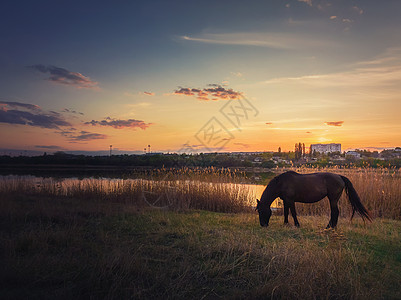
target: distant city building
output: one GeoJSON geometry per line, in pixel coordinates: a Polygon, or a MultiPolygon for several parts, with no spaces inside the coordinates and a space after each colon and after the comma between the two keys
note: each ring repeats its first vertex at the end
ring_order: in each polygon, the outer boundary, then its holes
{"type": "Polygon", "coordinates": [[[341,144],[331,143],[329,144],[311,144],[310,148],[312,153],[313,152],[316,151],[316,152],[325,153],[337,152],[341,152],[341,144]]]}
{"type": "Polygon", "coordinates": [[[355,151],[349,151],[347,152],[346,153],[346,157],[352,157],[356,159],[360,159],[361,158],[361,154],[355,151]]]}

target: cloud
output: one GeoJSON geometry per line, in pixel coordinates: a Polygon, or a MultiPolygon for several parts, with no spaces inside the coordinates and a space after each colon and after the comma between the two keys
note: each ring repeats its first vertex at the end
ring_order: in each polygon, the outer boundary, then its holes
{"type": "Polygon", "coordinates": [[[65,108],[61,111],[64,112],[74,114],[84,115],[84,113],[80,112],[70,109],[65,108]]]}
{"type": "Polygon", "coordinates": [[[249,148],[250,146],[250,144],[242,143],[240,143],[236,142],[238,143],[233,143],[233,145],[241,146],[241,147],[245,148],[249,148]]]}
{"type": "Polygon", "coordinates": [[[355,22],[353,20],[346,18],[344,18],[343,17],[342,22],[346,23],[350,23],[355,22]]]}
{"type": "Polygon", "coordinates": [[[243,94],[232,89],[228,89],[218,84],[208,84],[209,87],[201,89],[195,88],[180,88],[173,93],[179,95],[192,96],[196,96],[198,100],[208,101],[211,100],[228,100],[239,99],[243,94]]]}
{"type": "Polygon", "coordinates": [[[50,73],[49,81],[57,83],[77,87],[75,88],[98,89],[98,82],[93,81],[88,77],[85,76],[80,73],[76,72],[72,72],[62,68],[51,65],[47,66],[40,64],[36,65],[32,65],[27,67],[33,69],[42,73],[50,73]]]}
{"type": "Polygon", "coordinates": [[[356,63],[354,65],[350,70],[336,73],[306,75],[295,77],[285,77],[273,78],[257,84],[276,85],[280,84],[284,85],[297,84],[301,85],[321,88],[336,87],[349,87],[347,88],[359,87],[370,88],[379,86],[385,88],[393,86],[398,88],[401,75],[401,47],[394,47],[388,49],[382,54],[370,60],[356,63]]]}
{"type": "Polygon", "coordinates": [[[86,141],[102,139],[105,139],[109,136],[102,134],[96,133],[92,133],[85,131],[81,131],[78,135],[72,136],[69,137],[70,141],[86,141]]]}
{"type": "Polygon", "coordinates": [[[71,126],[71,124],[65,120],[59,113],[55,112],[45,112],[41,110],[39,106],[30,104],[15,102],[10,102],[0,101],[0,123],[14,124],[23,125],[53,129],[59,129],[60,126],[71,126]],[[9,109],[11,108],[17,108],[15,109],[9,109]]]}
{"type": "Polygon", "coordinates": [[[150,126],[154,124],[152,123],[145,123],[145,122],[141,120],[131,119],[126,120],[114,119],[108,117],[103,120],[99,121],[93,120],[89,122],[85,122],[84,124],[96,126],[98,125],[101,126],[109,126],[117,129],[128,128],[140,128],[143,130],[147,129],[150,126]]]}
{"type": "Polygon", "coordinates": [[[226,99],[224,100],[236,99],[240,98],[241,94],[240,92],[237,92],[231,89],[227,89],[223,87],[219,86],[220,87],[208,88],[203,90],[203,91],[208,93],[213,97],[217,98],[218,99],[226,99]]]}
{"type": "Polygon", "coordinates": [[[34,111],[38,111],[41,110],[39,106],[31,104],[16,102],[0,101],[0,110],[1,110],[7,111],[9,109],[6,107],[13,108],[21,108],[30,110],[34,111]]]}
{"type": "Polygon", "coordinates": [[[104,139],[108,138],[108,136],[103,134],[89,132],[87,131],[83,131],[77,132],[78,131],[74,128],[67,128],[69,129],[59,131],[55,133],[67,138],[71,143],[73,143],[81,141],[88,141],[93,140],[104,139]]]}
{"type": "Polygon", "coordinates": [[[330,20],[333,20],[337,18],[337,16],[332,15],[334,16],[330,16],[330,20]]]}
{"type": "Polygon", "coordinates": [[[330,122],[325,122],[326,125],[331,126],[339,127],[343,125],[344,121],[332,121],[330,122]]]}
{"type": "Polygon", "coordinates": [[[36,145],[33,147],[43,149],[55,150],[62,149],[61,147],[53,145],[36,145]]]}
{"type": "Polygon", "coordinates": [[[241,77],[244,75],[242,73],[238,72],[230,72],[233,76],[237,77],[241,77]]]}
{"type": "Polygon", "coordinates": [[[124,96],[132,97],[145,96],[143,95],[148,96],[155,96],[155,93],[146,91],[142,91],[144,92],[139,92],[135,93],[127,92],[123,93],[124,96]]]}
{"type": "MultiPolygon", "coordinates": [[[[174,94],[181,95],[192,96],[196,95],[192,92],[192,89],[188,88],[180,88],[180,89],[175,91],[174,94]]],[[[198,89],[193,89],[196,90],[198,89]]]]}
{"type": "Polygon", "coordinates": [[[151,103],[147,102],[141,102],[137,103],[130,103],[125,106],[127,106],[133,108],[138,108],[138,107],[142,108],[147,107],[152,105],[151,103]]]}
{"type": "Polygon", "coordinates": [[[306,5],[312,6],[312,0],[298,0],[298,2],[302,2],[308,4],[306,5]]]}
{"type": "Polygon", "coordinates": [[[267,122],[264,124],[268,125],[272,125],[274,123],[271,122],[267,122]]]}
{"type": "Polygon", "coordinates": [[[359,14],[362,15],[364,12],[365,11],[357,6],[354,6],[351,8],[359,14]]]}
{"type": "Polygon", "coordinates": [[[71,137],[70,136],[75,134],[76,130],[75,128],[69,128],[67,129],[60,129],[62,130],[55,133],[62,135],[61,136],[67,137],[71,137]]]}
{"type": "Polygon", "coordinates": [[[207,33],[196,36],[180,36],[180,40],[211,44],[230,45],[252,46],[273,48],[280,49],[295,49],[293,50],[316,48],[336,47],[336,44],[328,40],[324,40],[320,37],[318,38],[305,35],[301,36],[298,34],[283,32],[236,32],[232,33],[207,33]]]}

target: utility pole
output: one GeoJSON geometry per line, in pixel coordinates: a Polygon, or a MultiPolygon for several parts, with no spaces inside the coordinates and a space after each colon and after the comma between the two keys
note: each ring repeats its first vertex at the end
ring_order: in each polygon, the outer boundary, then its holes
{"type": "Polygon", "coordinates": [[[110,152],[109,156],[111,157],[112,153],[112,145],[110,145],[110,152]]]}
{"type": "Polygon", "coordinates": [[[148,145],[148,153],[152,152],[151,151],[150,149],[151,145],[148,145]]]}

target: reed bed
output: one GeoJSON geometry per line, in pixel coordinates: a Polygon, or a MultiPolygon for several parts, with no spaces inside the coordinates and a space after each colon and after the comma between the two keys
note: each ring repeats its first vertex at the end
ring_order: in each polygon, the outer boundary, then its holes
{"type": "MultiPolygon", "coordinates": [[[[58,180],[50,178],[14,177],[3,177],[0,181],[0,197],[20,196],[28,196],[54,198],[72,198],[84,201],[107,202],[130,204],[140,207],[150,207],[158,209],[184,210],[189,209],[200,209],[218,212],[237,212],[249,210],[254,201],[255,196],[247,186],[237,183],[227,183],[231,181],[236,181],[236,177],[229,171],[224,172],[207,169],[204,174],[192,171],[188,179],[184,180],[184,175],[174,177],[175,173],[159,174],[165,180],[129,179],[70,179],[58,180]],[[201,178],[207,178],[209,182],[200,181],[201,178]],[[168,180],[175,177],[175,180],[168,180]]],[[[190,173],[184,170],[185,174],[190,173]]]]}
{"type": "MultiPolygon", "coordinates": [[[[23,195],[56,198],[62,197],[79,199],[83,201],[111,202],[131,204],[140,207],[153,207],[159,209],[184,210],[191,209],[200,209],[219,212],[238,212],[249,211],[255,204],[255,199],[261,197],[253,192],[247,185],[242,184],[246,179],[243,173],[236,170],[209,168],[204,169],[196,168],[184,168],[180,169],[165,169],[148,171],[147,177],[139,179],[69,179],[59,180],[50,178],[14,177],[3,177],[0,181],[0,197],[23,195]]],[[[326,168],[310,168],[303,167],[290,169],[300,173],[329,172],[340,174],[349,178],[360,196],[362,203],[370,212],[373,217],[381,217],[395,219],[401,219],[401,170],[391,168],[340,168],[336,167],[326,168]]],[[[330,215],[329,201],[324,200],[313,204],[296,204],[298,215],[330,215]]],[[[341,217],[350,217],[352,213],[350,204],[344,192],[339,203],[341,217]]],[[[276,174],[284,172],[289,169],[275,169],[276,174]]],[[[279,198],[277,207],[281,204],[279,198]]],[[[281,209],[276,213],[281,214],[281,209]]]]}

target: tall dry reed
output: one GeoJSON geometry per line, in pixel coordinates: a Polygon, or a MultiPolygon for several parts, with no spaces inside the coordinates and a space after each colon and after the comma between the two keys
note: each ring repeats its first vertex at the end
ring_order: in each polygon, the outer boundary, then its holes
{"type": "MultiPolygon", "coordinates": [[[[183,169],[151,170],[147,175],[147,179],[66,179],[62,180],[15,177],[5,177],[0,180],[0,198],[12,195],[32,195],[40,197],[64,197],[101,202],[120,202],[139,206],[169,209],[202,209],[221,212],[236,212],[249,210],[251,206],[255,205],[255,200],[259,195],[255,195],[247,186],[239,183],[244,180],[244,175],[234,170],[210,168],[181,168],[183,169]]],[[[340,174],[349,178],[360,196],[362,203],[370,212],[373,217],[382,217],[396,219],[401,219],[401,173],[400,169],[384,168],[340,168],[336,167],[326,168],[309,168],[303,167],[291,169],[300,173],[329,172],[340,174]]],[[[328,199],[312,204],[296,203],[298,215],[329,215],[330,211],[328,199]]],[[[351,217],[352,210],[344,191],[339,203],[340,215],[344,217],[351,217]]],[[[277,174],[284,172],[289,169],[275,169],[277,174]]]]}
{"type": "Polygon", "coordinates": [[[59,180],[50,178],[14,177],[3,177],[0,181],[0,197],[5,197],[26,195],[38,197],[65,198],[83,199],[81,201],[114,202],[157,208],[178,210],[183,209],[201,209],[220,212],[236,212],[248,210],[254,197],[249,188],[241,184],[234,183],[240,179],[233,171],[208,168],[204,170],[183,168],[181,174],[178,170],[162,171],[154,171],[149,175],[149,179],[93,179],[89,178],[80,180],[76,179],[69,179],[59,180]]]}

